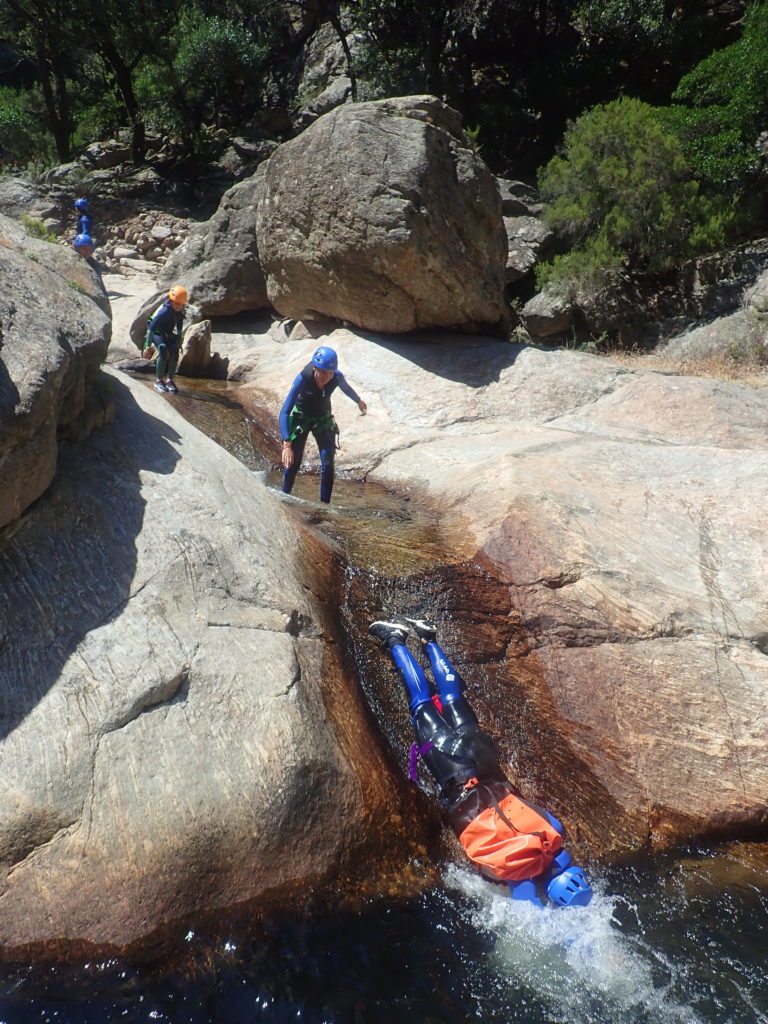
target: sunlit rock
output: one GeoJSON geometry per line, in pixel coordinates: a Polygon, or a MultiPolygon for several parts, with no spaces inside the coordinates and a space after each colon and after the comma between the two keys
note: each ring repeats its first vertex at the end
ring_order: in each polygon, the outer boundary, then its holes
{"type": "Polygon", "coordinates": [[[16,222],[0,214],[0,276],[4,285],[0,306],[0,527],[15,519],[48,488],[55,474],[60,436],[82,437],[108,416],[109,401],[95,385],[99,367],[106,354],[110,335],[110,318],[105,294],[94,269],[71,249],[33,238],[16,222]]]}
{"type": "Polygon", "coordinates": [[[293,524],[280,501],[246,468],[175,413],[172,401],[114,372],[110,376],[117,408],[115,423],[63,453],[53,487],[0,547],[0,766],[0,948],[5,954],[31,943],[20,956],[93,944],[110,948],[133,945],[171,925],[253,899],[259,905],[300,903],[306,890],[354,894],[369,874],[370,851],[375,850],[377,888],[419,884],[401,868],[408,852],[418,856],[430,823],[407,808],[409,797],[399,794],[341,651],[318,581],[331,588],[331,559],[293,524]]]}
{"type": "MultiPolygon", "coordinates": [[[[557,809],[591,852],[623,852],[704,837],[740,836],[765,829],[768,764],[764,739],[768,725],[763,699],[768,652],[763,570],[768,561],[768,534],[763,523],[768,497],[768,390],[751,390],[736,383],[635,370],[593,356],[463,338],[370,339],[339,329],[326,339],[339,351],[340,366],[370,407],[363,419],[347,401],[334,403],[344,439],[343,471],[426,496],[440,508],[446,547],[482,569],[483,590],[474,582],[423,588],[439,596],[414,610],[435,616],[461,663],[475,663],[473,691],[525,791],[557,809]]],[[[312,339],[291,346],[259,344],[258,402],[269,392],[276,412],[286,382],[311,354],[312,339]]]]}
{"type": "Polygon", "coordinates": [[[270,302],[283,315],[297,320],[332,316],[364,328],[398,333],[436,326],[467,331],[500,330],[508,317],[504,298],[506,241],[496,180],[473,151],[456,112],[431,96],[399,98],[341,106],[318,120],[295,139],[280,146],[267,164],[257,215],[258,248],[270,302]]]}
{"type": "Polygon", "coordinates": [[[164,292],[175,283],[183,283],[203,316],[232,315],[242,311],[260,309],[269,305],[264,277],[261,270],[255,226],[256,208],[262,187],[264,168],[262,163],[252,176],[236,184],[225,193],[215,214],[207,221],[193,226],[184,242],[169,256],[158,277],[158,292],[164,292]]]}

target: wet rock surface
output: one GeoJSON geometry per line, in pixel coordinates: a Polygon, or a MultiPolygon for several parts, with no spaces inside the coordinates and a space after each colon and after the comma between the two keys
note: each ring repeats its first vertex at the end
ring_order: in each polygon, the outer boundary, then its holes
{"type": "MultiPolygon", "coordinates": [[[[488,662],[490,723],[516,739],[507,749],[523,751],[524,775],[538,797],[554,805],[590,849],[614,855],[703,836],[737,835],[764,830],[768,762],[761,739],[766,723],[758,711],[765,669],[765,608],[759,576],[768,548],[762,524],[768,451],[764,430],[768,396],[734,383],[639,371],[575,352],[552,352],[488,341],[364,339],[340,330],[327,337],[340,353],[342,369],[370,406],[365,419],[342,396],[333,404],[344,438],[343,470],[355,476],[413,490],[436,503],[452,549],[478,564],[508,597],[507,619],[517,636],[488,662]]],[[[313,341],[279,346],[260,338],[255,403],[278,408],[283,388],[311,353],[313,341]]],[[[472,634],[463,634],[478,618],[470,595],[460,611],[426,598],[421,613],[433,613],[459,635],[463,656],[472,658],[472,634]]]]}

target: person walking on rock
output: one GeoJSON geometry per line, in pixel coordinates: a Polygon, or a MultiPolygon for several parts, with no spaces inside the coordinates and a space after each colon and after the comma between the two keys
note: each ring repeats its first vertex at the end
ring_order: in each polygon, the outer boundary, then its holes
{"type": "Polygon", "coordinates": [[[546,899],[557,906],[585,906],[592,900],[592,890],[582,869],[572,864],[570,856],[562,847],[563,826],[551,813],[524,800],[500,769],[496,744],[479,726],[477,717],[464,696],[465,685],[436,640],[435,626],[421,620],[406,619],[420,640],[431,667],[438,693],[433,695],[427,677],[406,646],[409,628],[396,622],[374,621],[369,628],[370,634],[377,638],[397,669],[407,690],[416,742],[412,750],[410,776],[415,781],[418,755],[424,760],[438,788],[440,805],[468,856],[487,879],[508,885],[512,898],[543,906],[546,899]]]}
{"type": "Polygon", "coordinates": [[[161,392],[177,393],[174,376],[178,363],[181,346],[185,308],[188,301],[188,291],[181,285],[175,285],[168,291],[168,297],[150,319],[147,328],[145,343],[145,352],[152,345],[157,353],[155,370],[156,374],[155,389],[161,392]]]}
{"type": "Polygon", "coordinates": [[[280,411],[279,422],[282,444],[282,464],[284,468],[282,492],[290,494],[302,462],[306,441],[310,432],[314,437],[320,453],[321,467],[320,500],[324,503],[330,503],[334,481],[336,441],[338,430],[331,410],[331,396],[337,387],[357,404],[362,415],[366,414],[367,406],[350,385],[338,367],[337,353],[330,347],[320,346],[313,355],[311,360],[296,377],[280,411]]]}

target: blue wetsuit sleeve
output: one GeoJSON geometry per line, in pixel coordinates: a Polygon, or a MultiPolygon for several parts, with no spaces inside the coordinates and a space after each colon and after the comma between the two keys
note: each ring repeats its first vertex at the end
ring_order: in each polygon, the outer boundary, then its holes
{"type": "Polygon", "coordinates": [[[301,374],[298,374],[294,381],[288,394],[281,408],[279,416],[279,422],[280,432],[282,440],[289,440],[290,436],[289,423],[289,416],[291,411],[296,403],[302,381],[301,374]]]}
{"type": "Polygon", "coordinates": [[[336,371],[336,376],[338,385],[342,392],[355,402],[358,405],[360,401],[360,397],[346,380],[346,379],[341,371],[336,371]]]}

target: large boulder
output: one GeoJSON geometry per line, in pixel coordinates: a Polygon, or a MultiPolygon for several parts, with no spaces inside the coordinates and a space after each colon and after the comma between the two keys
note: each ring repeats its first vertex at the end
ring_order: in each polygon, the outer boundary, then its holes
{"type": "Polygon", "coordinates": [[[472,149],[457,113],[433,97],[421,96],[344,105],[319,119],[297,138],[281,146],[268,162],[257,214],[259,255],[271,304],[286,317],[302,319],[324,316],[345,320],[363,328],[398,333],[437,326],[461,331],[498,330],[507,322],[504,295],[507,246],[497,182],[472,149]]]}
{"type": "MultiPolygon", "coordinates": [[[[401,611],[434,615],[473,683],[473,700],[496,736],[524,790],[562,813],[574,838],[610,855],[697,838],[764,834],[768,822],[765,687],[768,645],[762,576],[768,553],[764,514],[768,499],[768,390],[751,390],[735,383],[635,370],[585,354],[439,336],[375,343],[339,329],[327,339],[340,353],[344,372],[369,405],[365,419],[341,395],[333,405],[345,440],[338,471],[425,495],[438,506],[444,547],[477,568],[459,590],[454,580],[409,585],[407,600],[422,592],[424,603],[401,611]]],[[[310,354],[314,341],[279,345],[264,342],[253,398],[276,409],[292,374],[310,354]]]]}
{"type": "Polygon", "coordinates": [[[708,256],[689,262],[678,268],[667,287],[654,294],[649,300],[649,314],[656,321],[683,320],[689,322],[716,317],[734,311],[741,306],[744,296],[768,267],[768,239],[763,238],[708,256]]]}
{"type": "Polygon", "coordinates": [[[278,498],[252,473],[189,424],[147,386],[110,372],[117,410],[115,424],[64,450],[54,487],[0,544],[0,691],[3,695],[0,720],[0,950],[29,959],[31,949],[90,944],[124,948],[194,914],[194,919],[246,900],[286,904],[307,890],[349,892],[368,879],[370,850],[377,850],[373,888],[409,889],[414,878],[404,865],[409,852],[424,858],[424,838],[433,826],[409,804],[413,798],[393,782],[378,737],[370,731],[355,679],[341,661],[341,647],[322,595],[334,573],[312,536],[299,536],[278,498]]]}
{"type": "Polygon", "coordinates": [[[68,226],[73,230],[70,238],[74,236],[75,219],[72,208],[72,199],[70,194],[57,189],[44,188],[14,175],[1,175],[0,180],[0,210],[3,214],[16,220],[20,220],[24,217],[29,217],[42,222],[48,231],[57,232],[64,231],[68,226]]]}
{"type": "Polygon", "coordinates": [[[31,238],[20,224],[0,214],[0,275],[4,284],[0,304],[0,527],[15,519],[46,490],[55,475],[60,435],[85,436],[109,415],[109,404],[97,386],[98,371],[108,349],[111,327],[108,302],[96,271],[70,248],[31,238]]]}
{"type": "Polygon", "coordinates": [[[215,214],[207,221],[194,226],[183,243],[171,253],[158,278],[158,292],[164,292],[175,283],[183,283],[203,317],[237,314],[242,311],[259,309],[269,306],[265,279],[261,269],[256,234],[256,208],[263,185],[264,167],[262,163],[252,176],[235,185],[225,193],[215,214]]]}
{"type": "Polygon", "coordinates": [[[502,212],[504,216],[512,218],[522,216],[538,217],[541,213],[542,207],[538,190],[522,182],[498,177],[497,182],[502,202],[502,212]]]}

